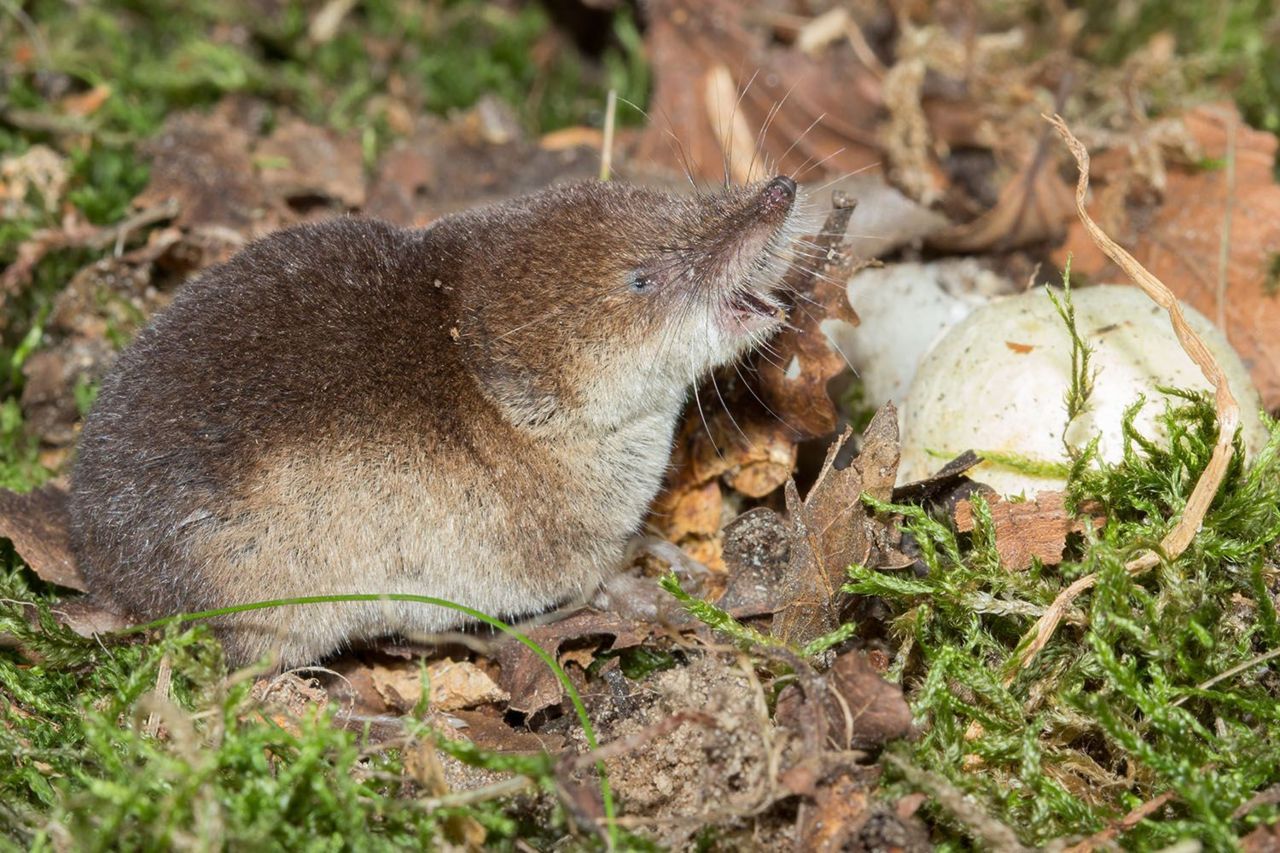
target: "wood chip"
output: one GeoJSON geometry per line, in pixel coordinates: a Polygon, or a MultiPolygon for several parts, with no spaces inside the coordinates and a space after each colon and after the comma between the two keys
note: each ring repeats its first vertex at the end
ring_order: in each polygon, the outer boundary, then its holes
{"type": "MultiPolygon", "coordinates": [[[[1053,491],[1040,491],[1033,500],[1013,502],[993,493],[984,495],[987,500],[995,530],[996,546],[1002,567],[1011,571],[1022,571],[1030,568],[1035,558],[1045,565],[1056,565],[1061,562],[1068,534],[1085,530],[1089,521],[1077,518],[1066,511],[1063,493],[1053,491]]],[[[974,528],[973,506],[969,498],[958,502],[953,516],[959,532],[971,532],[974,528]]]]}
{"type": "Polygon", "coordinates": [[[424,685],[420,661],[414,660],[375,665],[369,669],[374,688],[383,698],[389,708],[402,713],[412,710],[421,700],[424,687],[429,688],[428,704],[433,710],[454,711],[486,704],[506,701],[509,697],[485,672],[469,661],[454,661],[447,658],[429,663],[426,668],[426,681],[424,685]]]}

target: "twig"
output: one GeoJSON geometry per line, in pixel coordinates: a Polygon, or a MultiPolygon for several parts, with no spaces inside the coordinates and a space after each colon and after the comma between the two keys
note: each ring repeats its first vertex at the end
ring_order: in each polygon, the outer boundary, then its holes
{"type": "MultiPolygon", "coordinates": [[[[172,700],[172,666],[169,654],[164,654],[160,659],[157,672],[156,683],[153,691],[159,696],[166,700],[172,700]]],[[[153,709],[149,715],[144,726],[144,733],[151,738],[157,737],[163,720],[161,712],[153,709]]]]}
{"type": "Polygon", "coordinates": [[[877,80],[883,80],[888,70],[878,57],[868,41],[862,28],[853,17],[849,16],[845,34],[856,56],[877,80]]]}
{"type": "Polygon", "coordinates": [[[604,125],[602,145],[602,158],[600,172],[600,180],[604,182],[610,179],[612,168],[612,159],[617,107],[617,93],[615,89],[610,89],[608,93],[604,125]]]}
{"type": "MultiPolygon", "coordinates": [[[[31,280],[35,267],[49,252],[71,248],[85,248],[99,251],[113,245],[120,251],[128,235],[133,231],[177,216],[180,206],[176,200],[170,199],[158,205],[144,209],[114,225],[101,227],[82,225],[59,229],[43,229],[36,232],[18,247],[16,260],[0,275],[0,308],[8,297],[14,295],[31,280]]],[[[0,329],[5,324],[0,318],[0,329]]]]}
{"type": "Polygon", "coordinates": [[[455,792],[437,797],[418,800],[417,805],[427,811],[432,811],[437,809],[462,807],[514,794],[533,785],[533,779],[527,776],[517,775],[483,787],[455,792]]]}
{"type": "MultiPolygon", "coordinates": [[[[1242,672],[1267,662],[1280,656],[1280,647],[1256,656],[1213,677],[1197,686],[1196,690],[1200,691],[1207,690],[1213,686],[1242,672]]],[[[1176,707],[1184,703],[1189,696],[1182,696],[1171,704],[1176,707]]]]}
{"type": "Polygon", "coordinates": [[[341,27],[344,20],[357,4],[356,0],[328,0],[312,19],[308,28],[308,39],[314,44],[324,44],[329,42],[334,38],[341,27]]]}
{"type": "Polygon", "coordinates": [[[1066,848],[1064,853],[1088,853],[1100,847],[1109,847],[1114,839],[1119,835],[1130,830],[1159,810],[1175,796],[1173,792],[1165,792],[1137,806],[1123,817],[1078,843],[1066,848]]]}
{"type": "Polygon", "coordinates": [[[1238,820],[1246,816],[1255,809],[1264,805],[1271,805],[1280,803],[1280,783],[1261,791],[1237,808],[1231,815],[1232,819],[1238,820]]]}
{"type": "MultiPolygon", "coordinates": [[[[1076,191],[1076,204],[1078,215],[1095,244],[1114,262],[1154,301],[1168,312],[1173,329],[1184,350],[1214,388],[1218,435],[1210,460],[1188,498],[1182,517],[1162,540],[1157,550],[1147,551],[1125,564],[1129,573],[1136,576],[1147,571],[1164,559],[1173,560],[1185,550],[1198,532],[1206,513],[1224,478],[1233,452],[1232,444],[1240,419],[1239,406],[1230,389],[1226,376],[1196,332],[1187,324],[1177,297],[1102,230],[1089,215],[1085,205],[1089,184],[1089,155],[1085,146],[1071,133],[1061,116],[1047,118],[1063,139],[1077,161],[1079,176],[1076,191]]],[[[1046,645],[1076,598],[1095,584],[1098,576],[1094,573],[1082,577],[1060,593],[1033,628],[1033,638],[1019,657],[1019,668],[1025,668],[1046,645]]],[[[1012,682],[1016,669],[1006,677],[1006,683],[1012,682]]]]}
{"type": "Polygon", "coordinates": [[[977,802],[939,774],[917,767],[898,755],[886,753],[883,759],[897,768],[911,786],[928,794],[968,830],[978,844],[979,849],[985,849],[1007,853],[1021,853],[1030,849],[1022,845],[1011,828],[986,813],[977,802]]]}

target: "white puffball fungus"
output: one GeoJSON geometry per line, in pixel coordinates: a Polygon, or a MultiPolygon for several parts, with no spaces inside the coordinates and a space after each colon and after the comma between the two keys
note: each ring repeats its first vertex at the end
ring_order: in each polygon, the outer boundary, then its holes
{"type": "MultiPolygon", "coordinates": [[[[1066,462],[1063,437],[1071,375],[1071,342],[1066,326],[1046,293],[1039,289],[980,307],[940,338],[921,364],[901,411],[902,453],[899,483],[925,478],[951,458],[968,449],[1045,462],[1066,462]]],[[[1134,422],[1139,433],[1157,439],[1165,437],[1156,419],[1164,408],[1164,397],[1156,386],[1211,390],[1211,386],[1179,345],[1166,312],[1134,286],[1099,286],[1072,291],[1078,333],[1093,350],[1090,367],[1097,373],[1086,411],[1073,421],[1067,436],[1074,446],[1083,448],[1094,435],[1100,436],[1099,451],[1104,461],[1119,461],[1123,448],[1121,425],[1124,411],[1144,395],[1148,401],[1134,422]]],[[[1186,318],[1222,367],[1241,410],[1243,437],[1247,452],[1256,453],[1268,437],[1260,418],[1260,396],[1241,360],[1221,333],[1201,314],[1183,304],[1186,318]]],[[[1060,489],[1062,479],[1026,474],[986,460],[969,474],[1002,494],[1031,496],[1040,489],[1060,489]]]]}
{"type": "Polygon", "coordinates": [[[972,258],[942,260],[925,264],[910,262],[864,269],[852,276],[847,285],[847,298],[862,320],[856,328],[845,324],[823,329],[862,380],[864,402],[875,409],[889,401],[902,402],[923,356],[944,331],[996,296],[1013,292],[1013,284],[988,270],[972,258]]]}

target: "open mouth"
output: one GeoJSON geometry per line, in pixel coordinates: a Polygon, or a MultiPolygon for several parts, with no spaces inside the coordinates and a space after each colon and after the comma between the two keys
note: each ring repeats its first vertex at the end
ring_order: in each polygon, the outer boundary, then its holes
{"type": "Polygon", "coordinates": [[[779,236],[776,232],[762,248],[743,280],[727,297],[724,304],[734,324],[744,331],[754,331],[785,319],[785,307],[774,294],[779,278],[785,271],[786,264],[782,262],[777,253],[775,245],[779,236]]]}
{"type": "Polygon", "coordinates": [[[785,308],[774,293],[789,264],[785,224],[795,202],[796,184],[791,178],[781,176],[770,181],[756,197],[754,209],[758,224],[755,236],[745,240],[755,258],[746,265],[741,280],[725,298],[723,304],[726,317],[739,331],[754,333],[783,322],[786,316],[785,308]]]}
{"type": "Polygon", "coordinates": [[[742,319],[751,319],[756,320],[777,318],[781,311],[781,306],[770,297],[765,295],[756,293],[751,289],[743,289],[734,293],[729,300],[731,310],[742,319]]]}

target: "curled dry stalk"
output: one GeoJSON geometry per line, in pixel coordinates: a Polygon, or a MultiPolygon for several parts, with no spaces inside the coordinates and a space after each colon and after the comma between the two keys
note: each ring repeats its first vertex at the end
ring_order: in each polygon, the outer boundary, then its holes
{"type": "MultiPolygon", "coordinates": [[[[1088,214],[1085,204],[1089,183],[1089,155],[1085,147],[1070,131],[1061,116],[1045,117],[1061,136],[1076,159],[1079,172],[1076,194],[1076,207],[1080,219],[1094,243],[1114,262],[1154,301],[1168,312],[1175,333],[1184,350],[1214,388],[1218,435],[1210,460],[1192,491],[1179,521],[1162,540],[1158,549],[1146,551],[1128,562],[1125,567],[1131,575],[1139,575],[1158,565],[1162,558],[1174,559],[1188,547],[1202,524],[1205,515],[1223,480],[1233,452],[1232,442],[1240,419],[1239,406],[1229,387],[1226,376],[1201,339],[1189,326],[1175,295],[1102,230],[1088,214]]],[[[1076,598],[1096,583],[1096,572],[1082,577],[1063,590],[1046,610],[1028,636],[1032,638],[1018,657],[1019,668],[1025,668],[1046,645],[1076,598]]],[[[1012,681],[1018,670],[1013,670],[1006,678],[1006,684],[1012,681]]]]}

